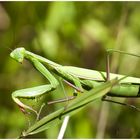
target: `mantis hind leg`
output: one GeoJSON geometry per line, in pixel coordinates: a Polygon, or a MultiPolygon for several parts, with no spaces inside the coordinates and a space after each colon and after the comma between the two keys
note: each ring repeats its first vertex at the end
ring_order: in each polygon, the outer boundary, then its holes
{"type": "Polygon", "coordinates": [[[104,96],[102,99],[102,101],[105,101],[118,104],[121,105],[126,106],[130,108],[134,109],[140,112],[140,108],[137,107],[131,104],[124,103],[112,100],[108,99],[107,96],[104,96]]]}
{"type": "Polygon", "coordinates": [[[136,57],[140,57],[140,55],[135,54],[131,53],[128,53],[123,51],[111,49],[109,49],[105,52],[107,52],[106,59],[106,75],[107,73],[106,77],[107,81],[110,80],[110,54],[114,53],[118,53],[132,56],[136,57]]]}
{"type": "MultiPolygon", "coordinates": [[[[111,53],[118,53],[132,56],[136,57],[140,57],[140,55],[129,53],[123,51],[117,50],[109,49],[107,50],[106,61],[106,81],[109,81],[110,79],[110,58],[109,58],[111,53]]],[[[102,97],[102,101],[106,101],[119,104],[122,105],[127,106],[127,107],[135,109],[140,112],[140,108],[137,108],[136,106],[124,103],[115,101],[113,100],[108,99],[106,95],[102,97]]]]}

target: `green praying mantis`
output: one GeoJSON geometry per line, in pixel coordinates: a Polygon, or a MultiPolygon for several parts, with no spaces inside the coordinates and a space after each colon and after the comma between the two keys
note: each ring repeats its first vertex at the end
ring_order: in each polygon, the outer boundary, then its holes
{"type": "MultiPolygon", "coordinates": [[[[100,85],[104,82],[111,80],[117,77],[119,79],[123,78],[126,75],[122,75],[110,73],[109,62],[109,57],[112,52],[121,53],[138,57],[140,57],[139,55],[132,54],[117,50],[108,50],[106,59],[107,64],[106,66],[107,72],[104,72],[81,68],[70,66],[63,66],[47,59],[43,57],[28,51],[24,48],[17,48],[11,52],[10,55],[13,59],[20,63],[22,63],[24,59],[26,59],[31,62],[36,69],[44,76],[47,78],[50,83],[50,84],[43,85],[35,87],[18,90],[14,91],[12,94],[12,98],[16,104],[20,107],[20,109],[24,112],[29,109],[37,114],[36,110],[20,101],[20,98],[30,99],[37,98],[56,89],[57,88],[59,84],[58,80],[54,77],[52,73],[54,73],[60,77],[65,82],[74,89],[74,91],[73,96],[69,96],[66,98],[56,100],[48,102],[48,104],[63,102],[74,99],[79,93],[84,93],[85,90],[90,90],[100,85]]],[[[140,97],[140,79],[135,77],[129,77],[129,76],[121,80],[118,85],[113,86],[113,87],[110,92],[105,95],[101,100],[118,103],[120,104],[129,106],[129,107],[137,109],[139,112],[139,109],[132,105],[124,104],[126,103],[121,103],[108,99],[107,96],[126,97],[140,97]]]]}

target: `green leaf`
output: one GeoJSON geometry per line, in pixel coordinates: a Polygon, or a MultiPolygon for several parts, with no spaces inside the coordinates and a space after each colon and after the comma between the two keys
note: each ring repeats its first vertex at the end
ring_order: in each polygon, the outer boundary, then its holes
{"type": "Polygon", "coordinates": [[[67,107],[68,108],[63,107],[47,116],[43,118],[30,127],[26,132],[23,132],[22,136],[26,136],[35,134],[43,131],[49,128],[53,125],[56,125],[62,122],[64,117],[68,115],[70,115],[70,116],[76,113],[83,108],[88,104],[93,101],[99,98],[100,98],[109,92],[114,84],[118,83],[121,80],[114,79],[113,80],[106,82],[99,86],[94,89],[91,90],[83,93],[84,94],[80,96],[75,99],[76,100],[71,101],[67,107]]]}

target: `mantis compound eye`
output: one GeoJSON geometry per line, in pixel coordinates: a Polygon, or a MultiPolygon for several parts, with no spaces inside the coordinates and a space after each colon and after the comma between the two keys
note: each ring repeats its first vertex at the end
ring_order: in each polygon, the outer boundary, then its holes
{"type": "Polygon", "coordinates": [[[10,53],[10,56],[15,60],[18,62],[22,63],[24,58],[25,50],[24,48],[18,48],[16,49],[10,53]]]}

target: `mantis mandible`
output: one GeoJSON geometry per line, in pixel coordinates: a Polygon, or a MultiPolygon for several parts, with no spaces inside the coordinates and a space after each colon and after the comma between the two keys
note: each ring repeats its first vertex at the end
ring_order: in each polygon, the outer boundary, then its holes
{"type": "MultiPolygon", "coordinates": [[[[106,66],[107,72],[102,72],[88,69],[75,67],[71,66],[63,66],[47,59],[43,57],[28,51],[24,48],[17,48],[11,52],[10,56],[15,60],[20,63],[22,63],[24,59],[26,59],[31,62],[36,69],[44,76],[47,78],[50,83],[50,84],[43,85],[39,86],[15,91],[12,93],[12,97],[15,103],[17,103],[23,112],[27,109],[28,109],[37,113],[33,108],[21,102],[19,98],[26,98],[24,99],[37,98],[43,95],[44,94],[52,91],[56,89],[59,84],[58,80],[51,74],[53,73],[57,74],[60,77],[69,85],[75,89],[74,95],[69,97],[66,99],[62,99],[50,102],[49,103],[49,104],[54,103],[61,102],[74,99],[78,93],[84,93],[84,90],[88,90],[92,89],[106,81],[116,78],[120,79],[126,75],[122,75],[110,73],[109,64],[109,57],[110,53],[114,52],[127,54],[128,55],[132,55],[138,57],[140,57],[139,55],[135,55],[130,53],[126,53],[121,51],[115,50],[108,50],[107,53],[107,68],[106,66]]],[[[106,96],[127,97],[140,97],[140,79],[135,77],[126,77],[125,79],[121,80],[119,84],[114,86],[112,89],[106,96]]],[[[103,96],[103,100],[109,101],[112,102],[116,102],[107,99],[103,96]]],[[[134,106],[130,105],[129,106],[129,107],[136,108],[134,106]]],[[[122,104],[124,103],[119,103],[122,104]]]]}

